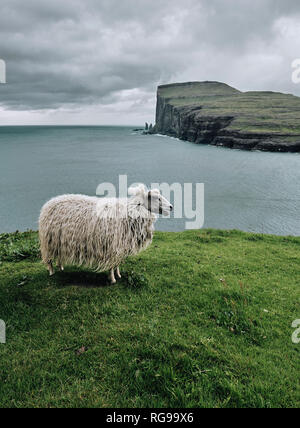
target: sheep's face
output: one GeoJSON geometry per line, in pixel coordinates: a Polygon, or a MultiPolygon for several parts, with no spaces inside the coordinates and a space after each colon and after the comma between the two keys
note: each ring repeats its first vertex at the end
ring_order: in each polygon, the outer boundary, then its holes
{"type": "Polygon", "coordinates": [[[167,199],[163,197],[158,189],[154,189],[149,191],[147,189],[143,184],[139,184],[138,186],[129,188],[128,193],[133,197],[137,198],[138,205],[142,205],[150,212],[154,214],[159,214],[168,215],[173,209],[173,207],[167,199]]]}
{"type": "Polygon", "coordinates": [[[163,197],[158,189],[154,189],[147,192],[147,196],[145,198],[145,205],[146,207],[151,213],[158,214],[168,215],[173,208],[173,207],[167,199],[163,197]]]}

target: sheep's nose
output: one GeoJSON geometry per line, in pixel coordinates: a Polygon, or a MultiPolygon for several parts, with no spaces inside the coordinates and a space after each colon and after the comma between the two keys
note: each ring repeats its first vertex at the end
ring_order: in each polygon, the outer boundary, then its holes
{"type": "Polygon", "coordinates": [[[174,210],[173,209],[173,206],[171,204],[170,206],[170,211],[174,210]]]}

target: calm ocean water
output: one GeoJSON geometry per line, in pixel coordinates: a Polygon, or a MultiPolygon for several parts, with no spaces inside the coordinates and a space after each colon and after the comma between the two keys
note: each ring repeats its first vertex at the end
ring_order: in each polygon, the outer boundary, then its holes
{"type": "MultiPolygon", "coordinates": [[[[67,193],[78,193],[94,195],[98,184],[105,182],[111,182],[117,185],[119,174],[128,174],[128,183],[143,182],[148,185],[155,182],[205,183],[205,227],[235,229],[284,235],[300,235],[300,154],[292,154],[249,152],[194,144],[160,136],[145,136],[132,131],[133,127],[75,127],[71,126],[59,127],[29,127],[0,127],[0,232],[9,232],[17,230],[36,229],[40,209],[44,202],[54,196],[67,193]]],[[[157,229],[173,231],[184,230],[186,219],[158,220],[157,229]]]]}

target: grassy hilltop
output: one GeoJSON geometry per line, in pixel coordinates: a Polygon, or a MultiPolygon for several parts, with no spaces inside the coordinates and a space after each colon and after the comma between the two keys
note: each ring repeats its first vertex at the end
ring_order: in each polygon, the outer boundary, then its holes
{"type": "Polygon", "coordinates": [[[75,407],[150,407],[296,407],[300,405],[300,390],[298,381],[300,369],[300,346],[292,343],[292,321],[300,317],[299,296],[300,238],[267,236],[233,231],[202,230],[179,233],[156,233],[152,246],[145,252],[127,261],[123,268],[123,279],[115,286],[108,285],[104,274],[96,274],[88,270],[71,268],[50,278],[40,261],[37,234],[33,232],[0,235],[0,317],[7,323],[7,344],[0,344],[0,407],[48,406],[75,407]]]}
{"type": "Polygon", "coordinates": [[[206,143],[237,148],[285,151],[300,151],[300,98],[289,94],[263,91],[242,92],[223,83],[217,82],[187,82],[187,83],[164,85],[158,87],[157,115],[155,132],[165,133],[169,135],[175,135],[180,138],[199,143],[206,143]]]}

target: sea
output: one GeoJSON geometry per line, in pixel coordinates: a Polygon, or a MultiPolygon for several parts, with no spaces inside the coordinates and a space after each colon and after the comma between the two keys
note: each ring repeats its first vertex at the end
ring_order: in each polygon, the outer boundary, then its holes
{"type": "MultiPolygon", "coordinates": [[[[184,185],[190,183],[194,190],[191,203],[203,212],[204,220],[198,227],[224,229],[237,229],[245,231],[282,235],[300,236],[300,155],[291,153],[273,153],[254,151],[244,151],[206,145],[199,145],[160,135],[144,135],[133,126],[1,126],[0,131],[0,233],[37,229],[40,209],[47,200],[58,195],[71,193],[95,196],[97,187],[103,183],[112,183],[118,190],[119,176],[126,176],[129,185],[133,183],[143,183],[150,187],[153,183],[181,184],[184,194],[184,185]],[[200,198],[201,208],[197,204],[196,183],[200,183],[204,192],[203,202],[200,198]]],[[[183,209],[183,218],[175,218],[174,214],[169,218],[160,218],[156,224],[156,229],[167,231],[181,231],[187,229],[187,223],[191,224],[183,209]]]]}

